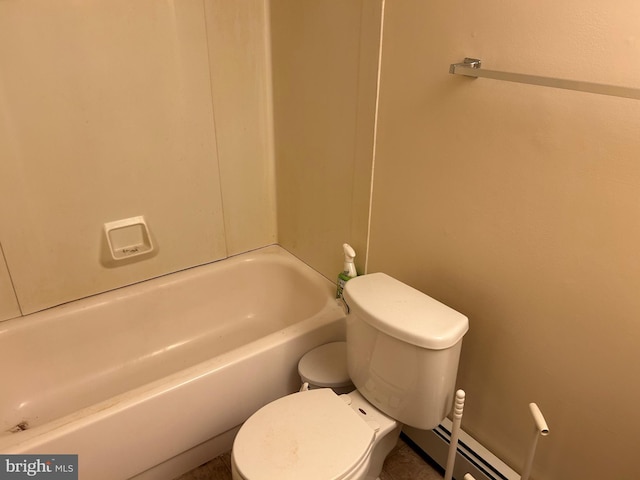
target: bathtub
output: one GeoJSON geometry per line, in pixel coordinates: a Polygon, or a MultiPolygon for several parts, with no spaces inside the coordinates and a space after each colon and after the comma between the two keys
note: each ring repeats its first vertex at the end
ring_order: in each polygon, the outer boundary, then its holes
{"type": "Polygon", "coordinates": [[[335,285],[276,245],[95,296],[34,314],[0,323],[0,414],[0,454],[78,454],[80,479],[170,479],[230,449],[237,428],[262,405],[298,389],[297,363],[302,354],[316,346],[344,338],[344,312],[335,300],[335,285]]]}

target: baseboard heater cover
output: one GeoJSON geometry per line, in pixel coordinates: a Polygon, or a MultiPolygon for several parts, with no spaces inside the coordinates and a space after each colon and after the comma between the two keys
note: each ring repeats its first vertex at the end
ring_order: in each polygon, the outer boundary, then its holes
{"type": "MultiPolygon", "coordinates": [[[[508,466],[464,431],[460,430],[456,461],[453,476],[457,480],[462,480],[466,473],[472,474],[476,480],[520,480],[520,475],[508,466]]],[[[446,465],[451,435],[452,422],[446,418],[435,430],[420,430],[405,426],[403,431],[411,441],[429,457],[444,469],[446,465]]]]}

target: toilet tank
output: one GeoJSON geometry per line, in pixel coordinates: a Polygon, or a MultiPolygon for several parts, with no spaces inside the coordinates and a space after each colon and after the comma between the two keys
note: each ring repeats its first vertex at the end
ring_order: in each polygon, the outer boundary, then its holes
{"type": "Polygon", "coordinates": [[[373,273],[354,278],[347,282],[344,291],[344,298],[349,308],[347,319],[347,361],[349,375],[360,393],[375,406],[398,421],[419,429],[433,429],[443,420],[452,408],[458,366],[463,336],[469,330],[467,317],[419,291],[383,273],[373,273]]]}

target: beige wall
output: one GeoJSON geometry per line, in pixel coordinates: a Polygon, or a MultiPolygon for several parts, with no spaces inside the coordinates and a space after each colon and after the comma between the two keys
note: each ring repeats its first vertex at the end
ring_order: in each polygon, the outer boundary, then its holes
{"type": "Polygon", "coordinates": [[[349,241],[358,253],[355,264],[363,272],[366,243],[370,184],[381,2],[335,0],[319,2],[302,2],[295,0],[279,0],[271,3],[273,97],[277,183],[279,243],[330,278],[335,278],[342,268],[342,244],[349,241]]]}
{"type": "Polygon", "coordinates": [[[463,427],[520,471],[532,428],[527,403],[537,401],[549,421],[552,435],[540,441],[533,477],[537,479],[629,479],[638,477],[635,459],[640,425],[637,340],[640,336],[640,272],[637,249],[640,244],[640,134],[640,105],[637,101],[481,79],[475,80],[447,75],[449,65],[471,55],[483,59],[486,68],[640,87],[638,27],[640,5],[630,1],[533,2],[386,1],[377,149],[372,210],[370,271],[386,271],[469,315],[471,328],[464,341],[459,384],[468,394],[463,427]]]}
{"type": "Polygon", "coordinates": [[[0,221],[5,255],[24,314],[98,292],[209,261],[274,242],[276,235],[268,78],[267,8],[264,1],[231,2],[190,0],[174,3],[94,0],[80,4],[69,1],[0,2],[0,142],[4,167],[0,180],[0,221]],[[144,214],[159,252],[154,257],[116,267],[105,266],[102,223],[144,214]]]}

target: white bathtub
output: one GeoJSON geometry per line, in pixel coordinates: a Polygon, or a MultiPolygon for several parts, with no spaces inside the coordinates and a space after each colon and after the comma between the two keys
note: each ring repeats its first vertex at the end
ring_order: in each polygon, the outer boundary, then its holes
{"type": "Polygon", "coordinates": [[[344,313],[334,298],[334,284],[276,245],[211,264],[180,272],[20,318],[0,323],[0,453],[79,454],[79,478],[90,480],[130,478],[139,475],[139,479],[169,479],[229,449],[238,426],[263,404],[298,389],[297,362],[312,347],[344,338],[344,313]],[[18,423],[28,427],[23,431],[10,433],[18,423]]]}

